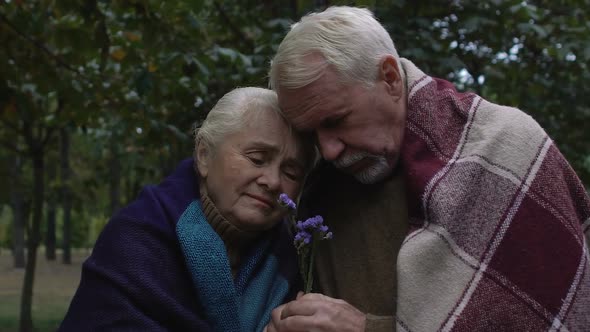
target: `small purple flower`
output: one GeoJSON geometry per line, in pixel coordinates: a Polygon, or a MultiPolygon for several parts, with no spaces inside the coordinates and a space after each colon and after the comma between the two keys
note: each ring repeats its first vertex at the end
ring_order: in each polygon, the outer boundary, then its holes
{"type": "Polygon", "coordinates": [[[294,242],[296,247],[298,250],[307,245],[312,241],[312,240],[313,235],[303,230],[298,232],[297,232],[294,238],[294,242]]]}
{"type": "Polygon", "coordinates": [[[323,219],[321,216],[317,215],[317,216],[309,218],[303,222],[299,221],[296,224],[296,228],[299,230],[312,230],[310,231],[318,230],[322,231],[323,227],[325,227],[323,224],[323,219]]]}
{"type": "Polygon", "coordinates": [[[296,230],[299,231],[304,231],[305,229],[302,221],[297,221],[295,225],[296,230]]]}
{"type": "Polygon", "coordinates": [[[317,228],[316,229],[323,225],[323,219],[320,215],[314,216],[316,217],[311,218],[311,222],[310,222],[313,226],[313,228],[317,228]]]}
{"type": "Polygon", "coordinates": [[[282,193],[277,200],[279,205],[290,210],[287,217],[295,231],[294,242],[299,258],[299,264],[300,272],[302,276],[304,284],[304,292],[308,293],[312,290],[313,278],[310,278],[313,272],[313,263],[315,252],[317,249],[317,242],[321,240],[332,239],[333,235],[329,230],[328,226],[324,225],[322,216],[318,215],[307,219],[304,221],[295,221],[295,216],[296,204],[286,194],[282,193]]]}
{"type": "Polygon", "coordinates": [[[304,241],[306,239],[310,239],[312,235],[304,231],[300,231],[302,232],[298,232],[295,236],[295,241],[304,241]]]}
{"type": "Polygon", "coordinates": [[[323,224],[323,218],[319,215],[309,218],[304,221],[296,221],[295,226],[296,234],[294,239],[295,245],[299,248],[311,243],[314,239],[313,233],[318,233],[318,239],[331,239],[333,235],[329,230],[328,226],[323,224]]]}
{"type": "Polygon", "coordinates": [[[281,206],[286,207],[292,210],[295,210],[296,208],[296,204],[291,200],[287,194],[283,193],[279,195],[279,197],[278,201],[281,206]]]}

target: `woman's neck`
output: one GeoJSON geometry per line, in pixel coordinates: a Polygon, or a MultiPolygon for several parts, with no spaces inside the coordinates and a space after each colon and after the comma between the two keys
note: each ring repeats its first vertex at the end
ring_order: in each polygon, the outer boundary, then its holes
{"type": "Polygon", "coordinates": [[[251,245],[260,237],[263,232],[244,231],[229,222],[218,210],[214,203],[207,194],[206,188],[201,184],[200,193],[201,191],[201,201],[205,217],[211,226],[224,242],[230,265],[233,277],[235,277],[240,265],[242,256],[251,245]]]}

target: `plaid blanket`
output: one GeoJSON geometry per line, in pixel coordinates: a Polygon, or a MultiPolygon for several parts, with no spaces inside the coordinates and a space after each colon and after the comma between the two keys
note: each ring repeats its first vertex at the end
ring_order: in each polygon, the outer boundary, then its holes
{"type": "Polygon", "coordinates": [[[450,83],[427,76],[409,61],[402,59],[408,87],[408,116],[401,158],[407,185],[411,231],[405,240],[398,257],[398,304],[396,318],[398,331],[542,331],[590,331],[590,269],[588,247],[590,232],[590,199],[576,175],[549,137],[532,118],[517,109],[493,104],[472,93],[458,93],[450,83]]]}

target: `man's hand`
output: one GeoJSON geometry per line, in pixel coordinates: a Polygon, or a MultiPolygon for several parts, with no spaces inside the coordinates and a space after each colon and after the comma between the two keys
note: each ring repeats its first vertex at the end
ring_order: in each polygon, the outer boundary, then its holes
{"type": "Polygon", "coordinates": [[[333,298],[320,294],[312,293],[304,295],[301,292],[294,301],[281,305],[272,311],[270,323],[265,328],[264,332],[314,332],[318,331],[325,332],[331,331],[358,332],[364,331],[366,318],[365,314],[343,300],[333,298]]]}

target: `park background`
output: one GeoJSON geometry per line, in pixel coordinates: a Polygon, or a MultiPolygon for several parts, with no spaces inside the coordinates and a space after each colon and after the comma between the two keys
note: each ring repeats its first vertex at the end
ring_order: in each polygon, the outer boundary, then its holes
{"type": "Polygon", "coordinates": [[[4,184],[0,192],[0,331],[53,331],[59,325],[79,281],[81,261],[90,254],[94,241],[112,213],[135,198],[144,185],[158,183],[181,160],[192,155],[192,127],[204,118],[217,99],[236,86],[267,86],[268,63],[289,26],[307,12],[335,4],[353,4],[371,8],[391,34],[401,55],[412,60],[426,73],[453,81],[461,91],[473,91],[492,101],[522,108],[545,128],[589,189],[590,179],[590,0],[521,1],[507,0],[370,1],[266,0],[253,1],[67,0],[0,0],[0,183],[4,184]]]}

